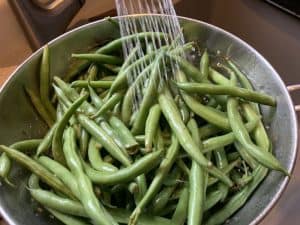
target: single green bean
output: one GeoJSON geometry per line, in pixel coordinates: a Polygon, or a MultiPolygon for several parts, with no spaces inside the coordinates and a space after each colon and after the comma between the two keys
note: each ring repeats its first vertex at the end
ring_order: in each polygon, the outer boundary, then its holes
{"type": "Polygon", "coordinates": [[[157,129],[159,125],[159,121],[161,113],[161,110],[158,104],[152,106],[149,112],[148,119],[147,117],[145,128],[145,147],[147,152],[153,151],[152,150],[153,140],[156,134],[157,129]]]}
{"type": "Polygon", "coordinates": [[[54,118],[55,120],[56,112],[50,100],[50,86],[51,88],[50,81],[50,62],[49,49],[48,45],[45,45],[43,49],[43,51],[40,69],[40,97],[41,101],[45,108],[49,113],[49,114],[53,120],[54,118]]]}
{"type": "Polygon", "coordinates": [[[207,79],[208,78],[209,68],[209,56],[206,48],[204,52],[202,55],[200,62],[200,71],[203,76],[203,80],[207,79]]]}
{"type": "Polygon", "coordinates": [[[154,104],[154,100],[157,93],[157,87],[160,81],[159,78],[160,70],[160,66],[164,51],[157,56],[153,65],[153,69],[150,75],[149,82],[149,83],[146,89],[136,117],[132,127],[131,132],[135,135],[141,134],[141,133],[145,131],[145,122],[149,113],[150,107],[154,104]]]}
{"type": "Polygon", "coordinates": [[[10,159],[5,152],[1,154],[0,161],[0,176],[5,182],[11,186],[14,186],[10,181],[8,177],[9,175],[9,173],[11,169],[12,164],[10,159]]]}
{"type": "Polygon", "coordinates": [[[29,190],[31,195],[34,199],[45,207],[48,208],[67,214],[76,216],[87,217],[87,214],[81,204],[82,203],[67,198],[61,197],[55,194],[50,191],[48,191],[40,189],[36,189],[30,188],[29,190]]]}
{"type": "MultiPolygon", "coordinates": [[[[232,70],[235,72],[243,88],[245,88],[249,90],[254,90],[252,85],[250,81],[247,78],[239,69],[231,60],[229,60],[227,61],[232,70]]],[[[250,103],[254,108],[257,111],[255,112],[259,112],[259,108],[258,104],[254,103],[250,103]]]]}
{"type": "Polygon", "coordinates": [[[91,224],[81,220],[75,217],[67,215],[57,211],[50,208],[46,208],[53,216],[66,225],[91,225],[91,224]]]}
{"type": "Polygon", "coordinates": [[[30,139],[26,140],[20,141],[13,143],[15,144],[10,145],[10,148],[16,149],[20,151],[32,154],[34,152],[35,152],[38,147],[43,140],[44,139],[30,139]]]}
{"type": "Polygon", "coordinates": [[[190,83],[184,82],[186,83],[180,82],[182,83],[177,83],[177,86],[181,89],[189,93],[205,94],[222,95],[227,95],[235,97],[238,97],[248,101],[256,102],[262,104],[273,106],[276,106],[276,100],[272,97],[268,95],[254,91],[242,88],[232,86],[216,85],[212,84],[196,83],[190,83]]]}
{"type": "Polygon", "coordinates": [[[121,101],[124,96],[124,92],[122,91],[120,92],[114,93],[107,101],[103,103],[103,104],[99,109],[92,117],[92,118],[96,118],[100,116],[102,116],[108,111],[112,109],[113,109],[114,106],[121,101]]]}
{"type": "Polygon", "coordinates": [[[113,116],[109,118],[109,123],[115,131],[117,135],[120,139],[129,153],[132,152],[132,153],[136,151],[138,147],[138,144],[133,135],[130,131],[122,121],[116,117],[113,116]]]}
{"type": "Polygon", "coordinates": [[[82,158],[83,157],[84,159],[87,153],[88,146],[89,140],[89,135],[87,131],[83,128],[81,128],[81,132],[79,142],[79,147],[82,158]]]}
{"type": "Polygon", "coordinates": [[[97,170],[101,171],[110,172],[114,172],[118,170],[116,167],[110,164],[103,161],[100,154],[100,149],[102,148],[101,144],[97,142],[94,138],[91,138],[89,142],[88,151],[88,157],[92,167],[97,170]]]}
{"type": "Polygon", "coordinates": [[[52,153],[55,160],[63,164],[65,164],[65,159],[63,153],[63,145],[62,140],[63,132],[68,122],[71,117],[82,104],[88,97],[87,93],[86,95],[82,96],[75,101],[69,108],[65,113],[59,122],[54,132],[52,140],[52,153]]]}
{"type": "Polygon", "coordinates": [[[216,190],[214,191],[213,191],[207,194],[206,199],[204,206],[204,212],[208,211],[210,209],[214,206],[220,201],[221,201],[223,194],[220,190],[216,190]]]}
{"type": "Polygon", "coordinates": [[[77,80],[71,83],[71,87],[78,88],[86,88],[90,85],[93,88],[98,88],[109,89],[111,86],[113,82],[114,81],[108,81],[104,80],[106,81],[101,80],[97,81],[89,81],[81,80],[77,80]]]}
{"type": "Polygon", "coordinates": [[[223,131],[218,127],[217,126],[210,124],[206,124],[208,125],[201,126],[199,129],[200,138],[203,140],[209,137],[213,136],[217,134],[221,131],[223,131]]]}
{"type": "MultiPolygon", "coordinates": [[[[188,217],[187,224],[189,225],[200,224],[202,223],[203,211],[205,201],[206,193],[206,184],[205,180],[207,171],[204,170],[196,161],[192,161],[192,166],[190,171],[189,182],[189,198],[188,213],[188,217]]],[[[191,134],[193,139],[197,145],[198,146],[202,146],[201,139],[200,141],[198,126],[195,120],[191,119],[188,123],[187,126],[191,134]]]]}
{"type": "Polygon", "coordinates": [[[210,80],[211,80],[215,83],[221,85],[229,86],[231,85],[230,80],[229,80],[223,75],[211,67],[209,67],[209,76],[210,80]]]}
{"type": "Polygon", "coordinates": [[[187,217],[187,213],[189,198],[189,191],[188,187],[184,187],[180,195],[180,197],[178,202],[177,207],[172,217],[172,224],[177,225],[184,225],[187,217]]]}
{"type": "Polygon", "coordinates": [[[114,56],[102,54],[96,53],[89,53],[87,54],[72,54],[73,59],[74,58],[86,60],[97,63],[106,64],[116,65],[120,65],[124,62],[123,61],[121,58],[114,56]]]}
{"type": "Polygon", "coordinates": [[[43,105],[41,99],[30,89],[25,87],[26,94],[29,96],[32,104],[38,113],[41,117],[46,123],[49,127],[52,127],[54,123],[53,119],[52,118],[48,112],[43,105]]]}
{"type": "MultiPolygon", "coordinates": [[[[36,153],[36,156],[38,156],[46,152],[50,149],[52,142],[53,136],[58,124],[59,123],[55,123],[48,131],[46,135],[39,145],[38,145],[36,153]]],[[[17,147],[16,149],[18,149],[17,147]]]]}
{"type": "Polygon", "coordinates": [[[112,173],[110,173],[102,171],[97,171],[93,169],[87,164],[85,162],[84,167],[86,172],[88,176],[94,183],[110,185],[126,182],[130,181],[137,177],[137,176],[141,174],[146,173],[149,171],[159,163],[159,159],[161,156],[161,151],[157,151],[155,152],[147,155],[138,160],[131,165],[119,170],[112,173]]]}

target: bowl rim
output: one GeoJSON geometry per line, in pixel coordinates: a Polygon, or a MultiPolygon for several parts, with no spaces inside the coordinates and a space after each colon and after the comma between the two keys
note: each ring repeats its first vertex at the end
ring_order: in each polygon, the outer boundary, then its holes
{"type": "MultiPolygon", "coordinates": [[[[293,137],[293,147],[292,145],[293,154],[292,159],[289,164],[288,172],[292,175],[294,170],[298,153],[298,125],[297,116],[294,108],[294,104],[288,91],[283,81],[280,76],[271,64],[253,47],[241,38],[229,32],[224,29],[209,23],[200,20],[182,16],[175,16],[180,19],[185,21],[189,21],[200,24],[204,25],[204,26],[218,31],[219,32],[223,33],[236,41],[240,43],[247,48],[257,56],[272,72],[275,76],[276,81],[281,87],[287,97],[288,102],[287,102],[289,109],[292,122],[293,137]]],[[[272,199],[250,224],[251,225],[255,225],[262,221],[280,199],[288,184],[291,178],[292,177],[285,177],[280,186],[278,190],[272,199]]],[[[58,41],[68,38],[70,34],[78,32],[83,29],[102,23],[108,19],[104,18],[90,23],[88,23],[73,29],[53,39],[45,44],[51,45],[58,41]]],[[[34,52],[28,57],[11,73],[3,84],[0,88],[0,94],[11,81],[12,79],[22,68],[25,65],[35,57],[42,51],[44,46],[42,46],[34,52]]],[[[12,219],[7,215],[4,209],[0,203],[0,214],[8,224],[12,225],[16,225],[12,219]]],[[[132,15],[129,15],[129,17],[134,17],[145,16],[145,14],[136,14],[132,15]]],[[[128,16],[118,16],[110,17],[113,19],[117,19],[121,18],[128,17],[128,16]]],[[[163,16],[171,16],[173,15],[151,14],[146,15],[163,16]]]]}

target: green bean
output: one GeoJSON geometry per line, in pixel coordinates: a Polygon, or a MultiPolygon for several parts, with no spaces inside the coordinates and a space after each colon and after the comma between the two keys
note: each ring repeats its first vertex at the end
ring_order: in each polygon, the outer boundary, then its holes
{"type": "Polygon", "coordinates": [[[103,104],[99,109],[92,117],[92,118],[96,118],[100,116],[104,116],[102,115],[106,113],[106,112],[110,110],[119,102],[120,102],[124,95],[124,92],[123,91],[115,93],[107,100],[107,101],[103,103],[103,104]]]}
{"type": "Polygon", "coordinates": [[[31,195],[34,199],[45,207],[48,208],[67,214],[76,216],[87,217],[87,215],[84,209],[80,203],[80,202],[75,201],[67,198],[61,197],[49,191],[44,190],[40,189],[30,188],[29,190],[31,195]]]}
{"type": "Polygon", "coordinates": [[[90,53],[86,54],[72,54],[73,59],[74,58],[86,60],[97,63],[117,65],[121,65],[123,61],[121,58],[114,56],[97,53],[90,53]]]}
{"type": "Polygon", "coordinates": [[[96,108],[100,108],[103,104],[103,101],[97,94],[91,86],[88,86],[90,97],[93,104],[96,108]]]}
{"type": "Polygon", "coordinates": [[[116,77],[115,75],[107,75],[109,76],[105,76],[100,79],[100,81],[113,81],[117,78],[116,77]]]}
{"type": "Polygon", "coordinates": [[[236,149],[240,155],[241,158],[253,169],[255,169],[256,168],[258,163],[257,162],[248,152],[244,146],[240,143],[237,140],[236,142],[235,140],[234,145],[236,149]]]}
{"type": "MultiPolygon", "coordinates": [[[[215,137],[210,138],[203,141],[203,148],[204,148],[203,152],[206,153],[214,150],[218,148],[226,146],[232,144],[236,139],[236,138],[233,132],[229,132],[229,133],[215,137]]],[[[246,127],[247,131],[251,131],[254,130],[257,124],[257,120],[255,121],[251,121],[246,124],[246,127]]]]}
{"type": "Polygon", "coordinates": [[[210,209],[214,206],[222,199],[223,194],[220,190],[216,190],[214,191],[213,191],[207,194],[204,206],[204,212],[208,211],[210,209]]]}
{"type": "Polygon", "coordinates": [[[64,139],[63,150],[67,164],[75,178],[77,182],[79,190],[80,196],[80,200],[85,210],[88,215],[96,224],[103,225],[108,225],[117,224],[111,216],[99,202],[95,195],[93,191],[92,183],[84,172],[83,166],[82,166],[80,158],[76,152],[76,146],[75,133],[73,128],[67,128],[64,135],[64,139]]]}
{"type": "Polygon", "coordinates": [[[92,88],[98,88],[109,89],[111,86],[113,82],[114,81],[105,81],[101,80],[97,81],[88,81],[82,80],[79,80],[75,81],[71,83],[71,87],[78,88],[87,88],[89,84],[92,88]]]}
{"type": "Polygon", "coordinates": [[[201,151],[199,151],[200,146],[197,146],[187,130],[186,127],[181,119],[180,114],[177,108],[173,98],[171,97],[169,92],[165,89],[159,96],[158,100],[163,113],[169,124],[172,130],[175,134],[183,148],[192,158],[194,160],[200,165],[204,167],[210,173],[216,176],[229,186],[232,186],[232,183],[228,177],[215,167],[214,167],[210,161],[205,158],[201,151]]]}
{"type": "Polygon", "coordinates": [[[50,62],[49,49],[48,45],[45,45],[43,49],[43,51],[40,69],[40,97],[41,101],[45,108],[49,113],[49,114],[53,120],[54,118],[55,120],[56,112],[49,98],[50,98],[50,90],[49,90],[51,86],[50,85],[50,62]]]}
{"type": "MultiPolygon", "coordinates": [[[[161,191],[155,196],[152,202],[153,207],[151,210],[154,214],[158,214],[161,211],[166,207],[171,196],[175,190],[177,186],[176,183],[175,185],[163,187],[161,191]]],[[[177,180],[179,179],[181,175],[179,170],[176,168],[171,172],[170,176],[177,180]]]]}
{"type": "Polygon", "coordinates": [[[218,134],[221,130],[220,128],[216,126],[211,124],[206,124],[208,125],[201,126],[199,129],[199,133],[202,140],[214,135],[218,134]]]}
{"type": "Polygon", "coordinates": [[[84,167],[86,172],[88,176],[94,183],[110,185],[126,182],[130,181],[137,177],[137,176],[141,174],[146,173],[149,171],[159,163],[159,159],[161,156],[161,151],[157,151],[155,152],[147,155],[138,160],[131,165],[119,170],[112,173],[110,173],[102,171],[97,171],[93,169],[87,164],[85,162],[84,167]]]}
{"type": "Polygon", "coordinates": [[[58,121],[57,127],[54,132],[52,140],[52,152],[54,159],[63,164],[65,164],[65,159],[63,153],[62,147],[63,145],[62,140],[63,132],[68,122],[71,117],[75,112],[82,104],[86,99],[87,99],[88,95],[84,95],[77,99],[69,108],[65,113],[59,122],[58,121]]]}
{"type": "Polygon", "coordinates": [[[10,148],[16,149],[23,152],[29,153],[33,153],[38,147],[43,140],[44,139],[29,139],[27,140],[20,141],[13,143],[15,144],[10,145],[10,148]]]}
{"type": "Polygon", "coordinates": [[[155,97],[157,93],[157,86],[160,82],[159,78],[160,70],[160,66],[161,62],[164,52],[161,52],[156,58],[153,65],[153,69],[150,75],[150,79],[144,94],[143,99],[139,107],[139,112],[138,110],[137,116],[133,124],[131,131],[134,135],[136,135],[140,134],[145,131],[145,122],[149,113],[149,111],[154,102],[155,97]]]}
{"type": "MultiPolygon", "coordinates": [[[[218,168],[222,170],[223,169],[227,166],[228,166],[228,162],[224,148],[220,148],[215,151],[214,152],[215,160],[218,168]]],[[[227,186],[222,183],[220,183],[219,185],[218,183],[218,188],[222,194],[221,201],[224,202],[228,194],[229,190],[228,186],[227,186]]]]}
{"type": "MultiPolygon", "coordinates": [[[[167,175],[171,168],[175,160],[179,150],[179,143],[177,139],[173,135],[172,139],[172,143],[170,147],[168,149],[165,157],[160,164],[160,166],[148,189],[146,193],[142,199],[138,204],[133,212],[132,211],[128,225],[133,225],[137,224],[137,223],[139,216],[143,210],[153,198],[160,188],[164,179],[167,175]]],[[[150,154],[154,154],[158,152],[152,152],[154,153],[150,153],[150,154]]]]}
{"type": "Polygon", "coordinates": [[[246,175],[240,176],[240,174],[236,171],[235,170],[231,172],[231,176],[234,182],[237,186],[240,189],[245,186],[250,182],[252,181],[253,177],[250,175],[244,174],[246,175]]]}
{"type": "Polygon", "coordinates": [[[130,155],[130,151],[132,153],[136,151],[138,147],[138,143],[136,141],[134,137],[130,131],[121,120],[116,117],[111,116],[109,120],[109,123],[115,131],[117,135],[120,139],[129,153],[130,155]]]}
{"type": "MultiPolygon", "coordinates": [[[[250,82],[247,78],[238,68],[231,60],[229,60],[227,61],[232,70],[235,72],[238,77],[240,84],[241,82],[242,87],[247,89],[250,90],[254,90],[251,83],[250,82]]],[[[254,108],[257,111],[255,112],[259,112],[259,108],[258,104],[254,103],[250,103],[254,108]]]]}
{"type": "MultiPolygon", "coordinates": [[[[204,105],[199,102],[192,97],[183,92],[181,92],[183,98],[188,107],[196,114],[210,123],[226,130],[230,130],[230,126],[227,117],[222,114],[214,108],[207,106],[204,105]]],[[[186,80],[185,76],[183,73],[179,72],[177,74],[177,79],[181,82],[185,82],[186,80]]]]}
{"type": "Polygon", "coordinates": [[[189,176],[190,175],[190,171],[186,164],[185,163],[182,159],[178,159],[176,162],[177,165],[185,174],[189,176]]]}
{"type": "Polygon", "coordinates": [[[79,147],[82,158],[83,157],[84,159],[87,153],[89,139],[89,135],[87,131],[83,128],[82,127],[79,141],[79,147]]]}
{"type": "Polygon", "coordinates": [[[181,193],[177,206],[177,207],[172,217],[172,223],[170,224],[179,225],[184,225],[187,217],[187,213],[189,197],[189,191],[188,187],[184,187],[184,188],[181,193]]]}
{"type": "Polygon", "coordinates": [[[78,186],[74,177],[70,171],[65,167],[60,164],[54,160],[50,158],[45,156],[42,156],[38,158],[38,161],[39,163],[50,171],[64,183],[72,192],[78,199],[80,195],[79,193],[78,186]]]}
{"type": "Polygon", "coordinates": [[[178,105],[182,119],[185,124],[189,121],[190,117],[190,111],[189,109],[181,97],[182,96],[179,96],[178,105]]]}
{"type": "Polygon", "coordinates": [[[138,204],[146,193],[147,191],[147,182],[146,178],[145,173],[140,175],[136,178],[136,180],[138,187],[138,192],[136,196],[134,196],[135,200],[135,204],[138,204]]]}
{"type": "Polygon", "coordinates": [[[64,214],[52,209],[48,208],[46,208],[53,216],[66,225],[92,225],[90,224],[85,222],[75,217],[64,214]]]}
{"type": "Polygon", "coordinates": [[[19,151],[5,146],[4,145],[0,145],[0,151],[5,152],[10,158],[15,160],[21,164],[29,170],[39,176],[43,181],[56,190],[64,194],[69,197],[74,198],[74,196],[69,189],[67,189],[63,183],[55,176],[44,167],[40,164],[26,155],[19,151]]]}
{"type": "Polygon", "coordinates": [[[103,161],[100,154],[100,150],[102,147],[100,143],[96,143],[98,142],[93,138],[91,138],[89,142],[88,151],[88,157],[92,167],[97,170],[101,171],[110,172],[114,172],[118,170],[116,167],[108,163],[104,162],[103,161]]]}
{"type": "Polygon", "coordinates": [[[130,165],[130,160],[124,153],[116,144],[110,136],[99,126],[92,120],[90,119],[86,116],[82,114],[80,114],[76,116],[81,125],[98,141],[99,141],[102,146],[116,159],[126,166],[130,165]]]}
{"type": "MultiPolygon", "coordinates": [[[[189,198],[188,213],[188,217],[187,224],[189,225],[200,224],[202,223],[203,211],[205,201],[206,191],[205,177],[207,176],[206,173],[207,173],[196,161],[192,161],[192,165],[189,178],[189,198]]],[[[202,146],[201,139],[200,141],[198,126],[195,120],[191,119],[188,123],[188,125],[187,126],[191,134],[193,139],[197,145],[198,146],[202,146]]]]}
{"type": "Polygon", "coordinates": [[[124,97],[122,105],[122,110],[121,114],[122,120],[127,126],[129,124],[130,118],[132,114],[135,94],[137,86],[146,78],[144,77],[148,77],[151,70],[152,70],[154,62],[153,62],[146,66],[145,68],[134,81],[128,89],[124,97]]]}
{"type": "Polygon", "coordinates": [[[1,154],[0,161],[0,176],[5,182],[11,186],[14,186],[10,181],[8,177],[9,175],[9,173],[11,169],[11,161],[5,152],[1,154]]]}
{"type": "MultiPolygon", "coordinates": [[[[267,151],[270,147],[271,144],[263,124],[261,120],[260,119],[257,126],[255,130],[254,128],[253,135],[257,145],[261,147],[263,150],[267,151]]],[[[242,103],[242,108],[248,121],[254,120],[254,119],[259,117],[259,116],[253,108],[248,104],[244,103],[243,105],[242,103]]]]}
{"type": "Polygon", "coordinates": [[[25,88],[26,93],[30,98],[32,104],[38,113],[41,117],[46,123],[49,127],[53,127],[51,126],[55,123],[54,122],[50,115],[43,105],[41,99],[33,92],[34,91],[28,88],[25,88]]]}
{"type": "Polygon", "coordinates": [[[217,71],[210,67],[209,68],[209,78],[215,83],[220,85],[231,86],[230,82],[227,78],[217,71]]]}
{"type": "Polygon", "coordinates": [[[205,78],[204,74],[189,62],[186,60],[177,56],[172,55],[168,53],[168,55],[171,59],[177,61],[179,65],[181,70],[189,77],[194,80],[198,82],[203,82],[201,81],[205,78]]]}
{"type": "Polygon", "coordinates": [[[209,68],[209,56],[207,50],[205,50],[201,58],[200,63],[200,71],[203,76],[203,80],[207,79],[208,78],[209,68]]]}
{"type": "Polygon", "coordinates": [[[240,157],[240,153],[238,152],[231,152],[233,153],[228,153],[227,155],[228,161],[231,161],[229,162],[236,160],[240,157]]]}
{"type": "Polygon", "coordinates": [[[271,169],[277,170],[282,172],[286,175],[289,176],[289,174],[285,168],[283,168],[279,161],[270,153],[265,151],[261,150],[261,148],[253,144],[249,135],[247,131],[242,122],[242,119],[238,111],[238,102],[237,100],[233,98],[229,98],[228,103],[227,109],[230,123],[231,126],[234,134],[238,141],[243,145],[250,155],[263,165],[271,169]]]}
{"type": "Polygon", "coordinates": [[[159,125],[159,121],[161,113],[161,110],[158,104],[155,104],[157,105],[152,106],[149,112],[148,119],[147,117],[145,128],[145,147],[147,152],[148,152],[152,151],[152,148],[153,140],[155,136],[157,129],[159,125]]]}
{"type": "Polygon", "coordinates": [[[272,97],[268,95],[261,93],[242,88],[232,86],[216,85],[211,84],[195,83],[190,83],[184,82],[186,83],[180,82],[182,83],[177,83],[177,86],[181,89],[189,93],[205,94],[222,95],[227,95],[235,97],[238,97],[248,101],[256,102],[262,104],[273,106],[276,106],[276,100],[272,97]]]}
{"type": "Polygon", "coordinates": [[[153,207],[152,211],[155,215],[164,210],[167,205],[168,202],[170,197],[174,191],[176,187],[177,186],[167,186],[169,187],[165,187],[158,193],[153,201],[153,207]]]}
{"type": "MultiPolygon", "coordinates": [[[[227,174],[231,172],[234,168],[235,167],[239,165],[241,161],[239,158],[238,159],[232,162],[222,170],[223,172],[223,173],[227,174]]],[[[213,177],[209,177],[207,182],[207,186],[210,186],[216,183],[217,181],[218,183],[218,178],[213,177]]]]}
{"type": "Polygon", "coordinates": [[[59,120],[62,118],[64,112],[63,105],[61,102],[58,102],[57,106],[56,115],[56,119],[59,120]]]}

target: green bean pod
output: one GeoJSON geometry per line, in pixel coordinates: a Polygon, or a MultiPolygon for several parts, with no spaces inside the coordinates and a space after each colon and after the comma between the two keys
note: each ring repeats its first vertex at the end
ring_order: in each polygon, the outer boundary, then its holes
{"type": "Polygon", "coordinates": [[[0,161],[0,177],[8,184],[12,186],[14,186],[9,180],[8,175],[9,177],[9,172],[10,172],[12,164],[11,161],[5,152],[1,154],[0,161]]]}
{"type": "Polygon", "coordinates": [[[23,152],[31,154],[35,152],[40,144],[42,143],[43,139],[29,139],[27,140],[20,141],[13,143],[15,144],[10,145],[10,148],[16,149],[23,152]]]}
{"type": "Polygon", "coordinates": [[[203,76],[203,80],[207,79],[208,78],[209,68],[209,56],[206,48],[205,50],[201,57],[200,64],[200,71],[203,76]]]}
{"type": "Polygon", "coordinates": [[[86,87],[91,86],[93,88],[98,88],[109,89],[111,86],[113,82],[114,81],[108,81],[104,80],[106,81],[101,80],[97,81],[89,81],[81,80],[77,80],[71,83],[71,87],[78,88],[88,88],[86,87]]]}
{"type": "Polygon", "coordinates": [[[276,100],[272,97],[268,95],[254,91],[242,88],[231,86],[218,85],[210,84],[198,83],[194,83],[180,82],[182,83],[177,83],[177,86],[181,89],[189,93],[205,94],[220,95],[225,95],[242,98],[243,99],[249,101],[258,103],[271,106],[276,106],[276,100]]]}
{"type": "Polygon", "coordinates": [[[75,217],[68,215],[65,214],[57,211],[50,208],[46,208],[52,215],[64,224],[67,225],[91,225],[91,224],[81,220],[75,217]]]}
{"type": "Polygon", "coordinates": [[[119,170],[112,173],[105,172],[103,171],[99,171],[92,169],[89,165],[85,163],[84,166],[86,173],[88,176],[94,183],[101,184],[111,185],[121,183],[127,182],[133,180],[138,176],[149,171],[159,163],[159,159],[161,156],[161,152],[157,151],[143,157],[132,164],[124,168],[119,170]]]}
{"type": "Polygon", "coordinates": [[[177,205],[176,209],[172,217],[172,224],[177,225],[184,225],[187,217],[187,213],[189,198],[189,191],[188,187],[184,187],[181,193],[178,204],[177,205]]]}
{"type": "Polygon", "coordinates": [[[120,65],[121,65],[123,61],[121,58],[114,56],[102,54],[96,53],[89,53],[85,54],[72,54],[73,59],[74,58],[86,60],[97,63],[103,64],[120,65]]]}
{"type": "MultiPolygon", "coordinates": [[[[190,171],[189,182],[189,198],[188,213],[187,224],[189,225],[200,224],[202,223],[203,211],[205,201],[206,193],[206,184],[205,180],[207,175],[205,174],[207,173],[196,161],[192,161],[192,166],[190,171]]],[[[195,120],[191,119],[188,123],[188,125],[187,125],[189,129],[193,139],[197,145],[197,146],[201,146],[202,144],[199,136],[199,132],[197,124],[195,120]]]]}
{"type": "Polygon", "coordinates": [[[28,88],[25,88],[26,95],[27,94],[30,98],[31,102],[34,107],[43,120],[45,121],[48,126],[48,127],[52,127],[54,123],[54,122],[52,118],[42,103],[41,99],[33,92],[34,91],[28,88]]]}
{"type": "Polygon", "coordinates": [[[147,117],[145,128],[145,147],[147,152],[153,151],[152,150],[153,140],[156,134],[157,129],[159,125],[159,121],[161,113],[161,110],[158,104],[152,106],[149,112],[148,119],[147,117]]]}
{"type": "Polygon", "coordinates": [[[83,128],[81,130],[79,142],[79,147],[82,158],[83,157],[84,159],[87,153],[89,140],[89,135],[87,131],[83,128]]]}
{"type": "Polygon", "coordinates": [[[86,95],[82,96],[75,101],[69,108],[65,113],[64,115],[58,123],[58,124],[54,132],[52,140],[52,152],[54,159],[63,164],[65,164],[65,159],[63,153],[63,145],[62,140],[63,132],[67,124],[71,117],[81,105],[88,97],[87,93],[86,95]]]}
{"type": "Polygon", "coordinates": [[[116,167],[110,164],[103,161],[100,154],[100,149],[102,148],[101,144],[97,142],[94,138],[91,138],[89,142],[88,151],[88,156],[89,162],[90,162],[92,167],[97,170],[107,172],[114,172],[118,170],[116,167]]]}

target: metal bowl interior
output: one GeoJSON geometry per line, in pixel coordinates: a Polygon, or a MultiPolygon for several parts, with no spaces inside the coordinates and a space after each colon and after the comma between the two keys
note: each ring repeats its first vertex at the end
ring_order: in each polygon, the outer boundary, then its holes
{"type": "MultiPolygon", "coordinates": [[[[179,17],[187,41],[195,41],[214,52],[220,51],[237,63],[248,76],[255,88],[276,97],[278,104],[277,109],[271,109],[267,107],[262,107],[263,114],[265,123],[269,126],[268,132],[272,140],[274,153],[284,166],[291,172],[295,162],[297,146],[297,123],[292,101],[284,84],[277,73],[263,57],[251,47],[235,36],[221,29],[206,23],[187,18],[179,17]]],[[[10,78],[2,88],[0,94],[0,143],[7,145],[19,140],[42,137],[46,131],[46,127],[31,106],[23,91],[24,85],[28,85],[38,90],[38,70],[41,53],[41,48],[29,58],[12,74],[10,78]]],[[[108,39],[114,38],[119,36],[118,30],[109,22],[104,19],[78,28],[59,37],[49,43],[51,52],[51,74],[63,76],[70,61],[71,53],[83,51],[94,45],[108,39]]],[[[16,189],[5,185],[0,185],[0,211],[4,218],[12,225],[35,225],[58,224],[60,223],[52,219],[46,214],[37,214],[34,209],[36,205],[30,198],[26,185],[28,173],[25,169],[15,166],[12,172],[12,180],[16,185],[16,189]]],[[[288,182],[288,178],[277,172],[271,172],[255,192],[244,207],[237,212],[227,223],[231,225],[257,224],[273,206],[280,196],[288,182]]]]}

